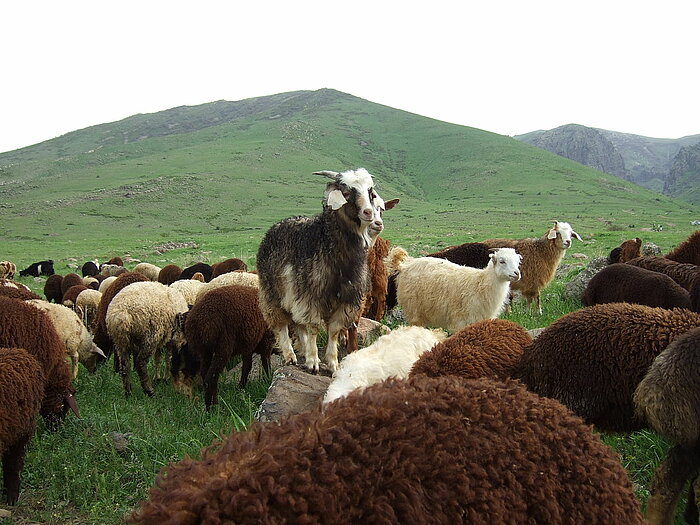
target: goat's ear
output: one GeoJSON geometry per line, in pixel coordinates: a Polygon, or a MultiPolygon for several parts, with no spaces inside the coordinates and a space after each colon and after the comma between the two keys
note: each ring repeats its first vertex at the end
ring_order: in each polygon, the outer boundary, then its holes
{"type": "Polygon", "coordinates": [[[556,238],[557,234],[557,231],[556,226],[549,230],[547,237],[547,239],[552,239],[556,238]]]}
{"type": "Polygon", "coordinates": [[[321,171],[313,172],[314,175],[318,175],[323,176],[336,180],[339,174],[338,172],[328,170],[325,170],[321,171]]]}
{"type": "Polygon", "coordinates": [[[583,241],[579,234],[576,232],[572,230],[572,235],[577,239],[582,242],[583,241]]]}
{"type": "Polygon", "coordinates": [[[329,192],[327,198],[327,203],[333,210],[337,210],[347,203],[347,201],[343,194],[341,190],[336,189],[329,192]]]}
{"type": "Polygon", "coordinates": [[[396,198],[385,202],[385,210],[389,210],[392,209],[399,203],[400,199],[396,198]]]}

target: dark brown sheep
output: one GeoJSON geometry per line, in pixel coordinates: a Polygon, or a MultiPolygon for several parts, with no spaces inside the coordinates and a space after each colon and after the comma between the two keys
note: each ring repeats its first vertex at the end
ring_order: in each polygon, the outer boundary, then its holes
{"type": "Polygon", "coordinates": [[[0,295],[17,299],[24,300],[37,299],[41,299],[41,297],[30,290],[23,288],[17,288],[9,286],[0,286],[0,295]]]}
{"type": "Polygon", "coordinates": [[[468,266],[478,268],[485,268],[488,264],[492,248],[483,243],[477,242],[472,242],[455,246],[451,246],[439,251],[426,255],[429,257],[442,258],[463,266],[468,266]]]}
{"type": "Polygon", "coordinates": [[[637,238],[624,241],[620,246],[613,249],[608,256],[608,264],[623,263],[635,258],[642,256],[642,240],[637,237],[637,238]]]}
{"type": "Polygon", "coordinates": [[[691,234],[688,238],[667,254],[664,256],[668,259],[670,259],[680,263],[686,263],[696,265],[700,265],[700,229],[691,234]]]}
{"type": "Polygon", "coordinates": [[[23,348],[38,360],[44,373],[45,379],[44,393],[40,412],[48,427],[54,429],[63,419],[69,407],[78,415],[74,397],[75,390],[71,384],[70,371],[67,363],[65,346],[48,315],[43,311],[24,301],[0,296],[0,347],[15,348],[23,348]]]}
{"type": "Polygon", "coordinates": [[[669,309],[676,308],[690,308],[690,299],[688,291],[682,287],[667,275],[640,267],[622,263],[615,263],[605,267],[591,278],[582,296],[582,302],[584,306],[590,306],[598,304],[622,302],[639,304],[669,309]]]}
{"type": "Polygon", "coordinates": [[[62,300],[62,304],[74,310],[76,304],[78,295],[83,291],[89,289],[83,283],[72,286],[65,291],[62,300]]]}
{"type": "Polygon", "coordinates": [[[643,268],[665,274],[669,276],[681,286],[688,291],[694,279],[699,272],[700,266],[687,263],[681,263],[657,256],[643,256],[627,261],[626,264],[643,268]]]}
{"type": "Polygon", "coordinates": [[[532,342],[532,338],[523,327],[509,320],[496,319],[481,321],[468,325],[420,356],[412,368],[409,377],[422,374],[432,377],[455,375],[469,379],[474,379],[482,377],[503,380],[511,376],[522,355],[523,349],[532,342]]]}
{"type": "Polygon", "coordinates": [[[690,303],[690,308],[692,311],[700,313],[700,273],[694,280],[691,286],[689,291],[690,303]]]}
{"type": "Polygon", "coordinates": [[[162,268],[158,276],[158,282],[159,282],[168,286],[179,279],[182,272],[182,268],[174,264],[169,264],[162,268]]]}
{"type": "Polygon", "coordinates": [[[106,264],[121,266],[124,266],[123,260],[120,256],[115,256],[110,259],[106,264]]]}
{"type": "Polygon", "coordinates": [[[81,272],[83,277],[90,276],[94,277],[100,273],[98,267],[96,263],[92,261],[88,261],[82,265],[81,272]]]}
{"type": "Polygon", "coordinates": [[[163,468],[147,500],[126,520],[130,523],[247,524],[342,524],[371,523],[438,524],[473,523],[547,524],[584,523],[639,525],[644,523],[628,476],[616,455],[582,421],[560,404],[531,394],[515,381],[467,380],[454,377],[431,378],[420,376],[407,380],[390,379],[330,403],[324,409],[293,415],[279,423],[255,423],[248,431],[235,433],[205,451],[202,460],[186,459],[163,468]]]}
{"type": "Polygon", "coordinates": [[[47,278],[44,287],[43,291],[47,301],[56,303],[61,305],[62,301],[63,294],[61,286],[63,278],[63,276],[58,274],[53,274],[47,278]]]}
{"type": "Polygon", "coordinates": [[[64,296],[69,288],[76,285],[82,285],[83,281],[82,277],[76,273],[69,273],[64,276],[61,282],[61,289],[62,297],[64,296]]]}
{"type": "Polygon", "coordinates": [[[212,264],[212,273],[211,278],[214,278],[222,274],[238,270],[247,271],[248,269],[247,264],[239,258],[230,258],[223,261],[212,264]]]}
{"type": "Polygon", "coordinates": [[[15,505],[19,497],[20,479],[28,444],[35,431],[36,422],[44,394],[45,379],[42,367],[36,358],[23,349],[17,348],[0,348],[0,420],[0,458],[2,458],[3,476],[3,489],[9,505],[15,505]]]}
{"type": "Polygon", "coordinates": [[[514,377],[522,380],[530,390],[540,395],[556,399],[602,431],[631,432],[644,428],[645,424],[635,413],[632,395],[656,356],[675,339],[687,331],[700,325],[700,315],[683,309],[670,310],[626,303],[611,303],[587,307],[564,316],[547,327],[524,351],[514,377]]]}
{"type": "Polygon", "coordinates": [[[213,271],[212,268],[209,264],[203,262],[199,262],[183,269],[183,270],[178,279],[191,279],[195,273],[202,273],[205,279],[205,282],[209,282],[212,278],[213,271]]]}
{"type": "Polygon", "coordinates": [[[239,387],[244,388],[251,370],[253,353],[259,353],[265,372],[270,373],[270,358],[275,337],[268,328],[259,307],[257,288],[235,285],[214,288],[202,296],[187,315],[185,323],[185,335],[189,351],[200,361],[200,371],[205,392],[205,404],[207,408],[217,403],[218,379],[226,364],[233,355],[242,355],[243,361],[239,387]]]}

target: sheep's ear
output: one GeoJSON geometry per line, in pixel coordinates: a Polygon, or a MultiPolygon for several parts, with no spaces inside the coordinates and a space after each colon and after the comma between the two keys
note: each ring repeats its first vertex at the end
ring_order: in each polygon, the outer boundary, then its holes
{"type": "Polygon", "coordinates": [[[582,238],[580,237],[578,233],[572,230],[572,235],[577,239],[582,242],[582,238]]]}
{"type": "Polygon", "coordinates": [[[69,392],[65,395],[64,401],[78,418],[80,418],[80,415],[76,400],[73,394],[74,393],[69,392]]]}
{"type": "Polygon", "coordinates": [[[398,198],[385,202],[385,210],[389,210],[392,209],[399,203],[400,199],[398,198]]]}
{"type": "Polygon", "coordinates": [[[313,172],[314,175],[318,175],[323,176],[330,178],[334,180],[337,180],[339,173],[334,171],[326,170],[321,171],[313,172]]]}
{"type": "Polygon", "coordinates": [[[337,210],[341,208],[347,201],[343,194],[341,190],[336,189],[329,192],[327,199],[327,203],[333,210],[337,210]]]}

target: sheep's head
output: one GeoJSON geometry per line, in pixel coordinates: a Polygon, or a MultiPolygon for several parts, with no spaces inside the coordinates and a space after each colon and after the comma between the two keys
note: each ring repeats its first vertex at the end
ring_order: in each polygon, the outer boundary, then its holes
{"type": "Polygon", "coordinates": [[[547,235],[548,240],[554,239],[560,249],[568,249],[572,244],[572,240],[574,237],[580,241],[582,241],[581,237],[572,228],[569,223],[565,222],[554,221],[554,225],[549,231],[547,235]]]}
{"type": "Polygon", "coordinates": [[[48,429],[52,431],[56,431],[62,423],[68,410],[72,410],[76,417],[81,418],[75,397],[76,390],[70,383],[66,386],[52,385],[47,388],[40,412],[48,429]]]}
{"type": "Polygon", "coordinates": [[[491,263],[495,269],[496,274],[501,276],[506,280],[513,282],[517,281],[521,279],[520,264],[522,260],[522,256],[516,252],[514,248],[499,248],[492,251],[490,255],[491,263]]]}
{"type": "Polygon", "coordinates": [[[620,253],[618,262],[622,263],[641,256],[642,254],[642,240],[637,237],[637,238],[624,241],[620,246],[620,253]]]}

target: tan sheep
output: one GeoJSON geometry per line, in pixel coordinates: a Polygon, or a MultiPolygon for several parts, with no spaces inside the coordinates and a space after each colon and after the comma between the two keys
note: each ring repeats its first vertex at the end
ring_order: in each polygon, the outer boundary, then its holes
{"type": "Polygon", "coordinates": [[[132,272],[139,273],[151,281],[156,282],[158,281],[158,277],[161,270],[161,268],[153,264],[145,262],[139,262],[134,268],[132,272]]]}

